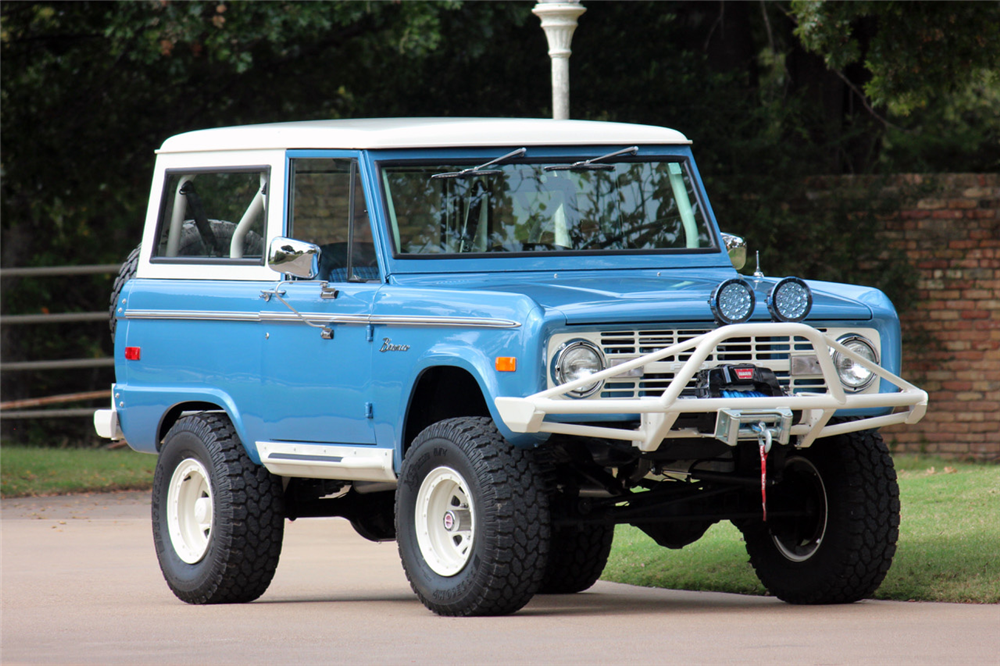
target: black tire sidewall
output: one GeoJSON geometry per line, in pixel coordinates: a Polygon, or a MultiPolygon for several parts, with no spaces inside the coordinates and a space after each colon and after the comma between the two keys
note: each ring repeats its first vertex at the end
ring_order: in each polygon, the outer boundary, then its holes
{"type": "Polygon", "coordinates": [[[448,607],[462,607],[468,604],[470,598],[478,595],[488,573],[482,563],[490,559],[487,555],[496,549],[495,531],[490,523],[495,518],[488,509],[490,493],[485,493],[483,485],[469,459],[469,454],[457,443],[446,437],[436,436],[419,441],[407,454],[407,460],[413,460],[408,465],[405,461],[397,492],[397,537],[400,553],[406,562],[410,581],[418,595],[437,606],[448,607]],[[471,553],[465,567],[453,576],[443,576],[433,571],[424,559],[416,536],[417,520],[415,514],[418,494],[423,481],[431,472],[440,467],[449,468],[463,478],[471,495],[475,528],[471,553]]]}
{"type": "Polygon", "coordinates": [[[152,517],[154,544],[161,569],[169,586],[181,600],[195,602],[215,585],[225,564],[220,561],[221,550],[231,538],[232,505],[229,499],[228,477],[218,470],[211,450],[214,440],[206,435],[207,428],[200,422],[189,417],[178,421],[168,434],[161,450],[155,471],[152,498],[152,517]],[[206,552],[199,562],[191,564],[184,562],[175,551],[170,538],[167,519],[169,485],[175,469],[186,459],[198,460],[208,473],[213,500],[212,527],[206,552]]]}

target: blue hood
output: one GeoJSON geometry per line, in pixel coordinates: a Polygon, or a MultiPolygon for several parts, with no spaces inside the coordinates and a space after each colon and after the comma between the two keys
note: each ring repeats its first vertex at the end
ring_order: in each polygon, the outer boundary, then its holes
{"type": "MultiPolygon", "coordinates": [[[[612,323],[682,321],[700,322],[713,320],[708,301],[713,290],[722,280],[717,278],[691,277],[682,280],[671,277],[580,277],[569,277],[482,285],[483,289],[496,292],[519,294],[529,297],[545,310],[560,312],[569,324],[605,324],[612,323]]],[[[831,283],[822,283],[826,291],[818,290],[818,283],[810,283],[815,302],[808,320],[869,320],[873,316],[870,308],[859,301],[835,295],[829,291],[831,283]]],[[[777,278],[768,278],[758,281],[747,278],[748,283],[755,286],[757,305],[751,321],[767,321],[771,318],[766,307],[766,298],[777,278]]]]}

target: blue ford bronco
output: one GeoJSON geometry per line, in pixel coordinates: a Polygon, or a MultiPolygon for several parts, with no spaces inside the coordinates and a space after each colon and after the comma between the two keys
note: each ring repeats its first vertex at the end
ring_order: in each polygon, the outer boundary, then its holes
{"type": "Polygon", "coordinates": [[[900,378],[901,334],[894,307],[873,288],[738,273],[747,253],[743,240],[720,232],[686,138],[672,129],[628,124],[520,119],[401,119],[322,121],[212,129],[173,136],[158,150],[143,238],[123,266],[110,301],[117,373],[111,408],[95,414],[97,432],[158,456],[152,499],[153,540],[163,575],[176,597],[193,604],[247,602],[264,594],[278,565],[285,519],[341,516],[368,540],[396,540],[405,572],[420,601],[442,616],[515,613],[537,593],[575,593],[589,588],[603,572],[617,524],[632,524],[665,548],[682,548],[725,519],[742,531],[750,561],[767,590],[791,604],[849,603],[873,594],[889,569],[898,537],[899,495],[892,460],[876,428],[921,419],[928,396],[900,378]]]}

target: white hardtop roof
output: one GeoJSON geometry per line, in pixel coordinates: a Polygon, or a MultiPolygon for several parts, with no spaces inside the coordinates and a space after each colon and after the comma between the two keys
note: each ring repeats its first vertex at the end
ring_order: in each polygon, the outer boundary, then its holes
{"type": "Polygon", "coordinates": [[[470,146],[584,145],[615,145],[632,144],[685,145],[691,143],[682,133],[667,128],[645,125],[588,121],[511,118],[490,119],[480,118],[399,118],[310,121],[253,125],[200,130],[177,135],[166,140],[159,152],[164,153],[274,149],[355,149],[452,148],[470,146]]]}

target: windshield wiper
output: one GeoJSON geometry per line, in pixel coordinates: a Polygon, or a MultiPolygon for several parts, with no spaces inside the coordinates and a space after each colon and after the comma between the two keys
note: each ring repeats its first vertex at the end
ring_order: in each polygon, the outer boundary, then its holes
{"type": "Polygon", "coordinates": [[[478,166],[469,168],[456,172],[448,172],[431,175],[431,179],[463,178],[488,175],[491,176],[503,174],[502,170],[496,169],[486,169],[486,167],[492,166],[510,158],[522,156],[526,153],[526,148],[520,148],[486,163],[478,166]]]}
{"type": "Polygon", "coordinates": [[[634,155],[638,153],[638,146],[628,148],[583,161],[579,161],[569,165],[553,165],[544,167],[544,171],[559,171],[564,170],[575,171],[598,170],[613,170],[615,167],[611,164],[606,164],[598,163],[604,160],[621,155],[627,154],[634,155]]]}

